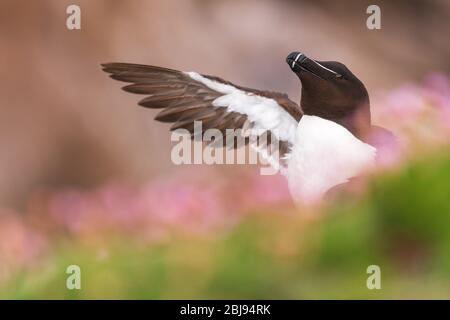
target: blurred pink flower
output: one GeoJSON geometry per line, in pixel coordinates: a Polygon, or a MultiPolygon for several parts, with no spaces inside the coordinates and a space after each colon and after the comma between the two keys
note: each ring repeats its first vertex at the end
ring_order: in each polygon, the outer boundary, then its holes
{"type": "Polygon", "coordinates": [[[48,204],[48,213],[50,218],[58,225],[66,229],[73,234],[81,231],[83,221],[89,213],[91,206],[91,204],[81,191],[73,190],[66,190],[52,195],[48,204]]]}
{"type": "Polygon", "coordinates": [[[397,164],[401,161],[405,146],[398,139],[395,135],[386,130],[379,129],[377,130],[372,130],[367,138],[367,142],[377,148],[377,167],[382,169],[384,168],[391,167],[397,164]]]}
{"type": "Polygon", "coordinates": [[[436,72],[430,74],[425,78],[424,82],[424,86],[426,89],[427,96],[431,103],[434,105],[440,110],[443,122],[450,129],[450,79],[445,74],[436,72]]]}
{"type": "Polygon", "coordinates": [[[446,74],[439,72],[434,72],[427,75],[424,80],[424,87],[429,90],[434,91],[440,94],[448,97],[450,94],[450,79],[446,74]]]}
{"type": "Polygon", "coordinates": [[[373,102],[373,109],[377,115],[377,112],[385,117],[388,113],[390,118],[401,122],[414,120],[425,108],[424,99],[421,88],[412,84],[406,84],[395,90],[384,93],[373,102]]]}
{"type": "Polygon", "coordinates": [[[276,207],[280,208],[284,205],[292,206],[293,204],[288,188],[287,182],[285,178],[279,174],[273,175],[260,175],[258,170],[249,170],[245,176],[241,176],[240,182],[230,183],[225,193],[231,198],[230,203],[233,207],[233,211],[241,212],[265,209],[267,211],[276,207]]]}
{"type": "MultiPolygon", "coordinates": [[[[414,153],[426,149],[432,149],[438,146],[449,142],[450,126],[450,80],[448,76],[442,73],[432,73],[426,77],[421,85],[409,84],[403,86],[399,88],[380,95],[375,95],[372,105],[373,117],[373,122],[392,131],[397,138],[399,143],[401,156],[414,153]]],[[[389,158],[394,158],[400,155],[396,152],[388,152],[389,158]]]]}
{"type": "Polygon", "coordinates": [[[33,230],[24,223],[22,216],[17,213],[10,210],[1,209],[0,212],[0,283],[5,280],[6,280],[15,272],[31,265],[46,252],[47,246],[47,241],[42,235],[33,230]]]}

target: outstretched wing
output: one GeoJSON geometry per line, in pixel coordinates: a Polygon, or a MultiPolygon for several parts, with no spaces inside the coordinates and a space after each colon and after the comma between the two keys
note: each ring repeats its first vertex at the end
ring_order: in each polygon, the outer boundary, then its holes
{"type": "MultiPolygon", "coordinates": [[[[110,74],[111,78],[128,83],[123,89],[128,92],[147,95],[138,105],[150,108],[162,109],[154,119],[159,121],[173,123],[171,130],[175,130],[180,128],[187,129],[194,138],[194,121],[201,121],[202,127],[202,134],[207,130],[212,128],[221,130],[225,137],[227,133],[225,129],[242,129],[240,137],[247,144],[250,140],[250,145],[278,169],[285,164],[277,160],[286,158],[294,140],[296,128],[303,113],[299,106],[293,102],[284,94],[241,87],[219,78],[200,74],[195,72],[184,72],[160,67],[123,63],[108,63],[102,65],[104,71],[110,74]],[[264,145],[255,144],[256,139],[251,139],[267,133],[269,142],[277,140],[276,144],[272,143],[264,145]],[[279,145],[278,150],[273,150],[272,145],[279,145]],[[272,157],[276,152],[278,157],[272,157]]],[[[242,145],[233,139],[233,147],[242,145]]]]}

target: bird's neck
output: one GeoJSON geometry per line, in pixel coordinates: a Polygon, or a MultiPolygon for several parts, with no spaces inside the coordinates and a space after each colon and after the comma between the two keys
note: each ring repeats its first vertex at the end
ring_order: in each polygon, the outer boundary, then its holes
{"type": "Polygon", "coordinates": [[[371,125],[371,121],[370,106],[368,102],[365,103],[356,105],[353,107],[348,107],[344,108],[337,106],[322,107],[318,106],[306,107],[306,109],[302,103],[302,108],[305,114],[316,116],[335,122],[344,127],[357,137],[363,140],[363,138],[370,129],[371,125]]]}

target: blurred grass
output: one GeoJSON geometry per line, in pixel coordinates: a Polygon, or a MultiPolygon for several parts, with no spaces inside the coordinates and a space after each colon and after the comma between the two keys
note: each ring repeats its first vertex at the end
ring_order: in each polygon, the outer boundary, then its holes
{"type": "Polygon", "coordinates": [[[448,199],[450,192],[450,153],[445,153],[417,160],[400,170],[374,177],[365,196],[358,198],[343,198],[327,208],[325,213],[315,219],[307,219],[298,212],[261,212],[247,217],[233,229],[212,235],[197,236],[178,234],[166,242],[155,245],[144,245],[134,240],[110,237],[104,242],[93,244],[79,243],[67,240],[60,243],[45,262],[26,271],[19,272],[1,291],[0,298],[68,298],[72,299],[109,298],[163,299],[168,298],[300,299],[319,298],[450,298],[450,206],[448,199]],[[82,290],[69,290],[65,289],[67,265],[78,264],[82,271],[82,290]],[[367,267],[373,264],[381,266],[382,290],[370,290],[366,289],[367,267]]]}

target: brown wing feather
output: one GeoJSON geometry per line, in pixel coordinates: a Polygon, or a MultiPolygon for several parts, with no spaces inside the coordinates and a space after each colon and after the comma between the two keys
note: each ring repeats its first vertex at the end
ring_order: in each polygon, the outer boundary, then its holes
{"type": "MultiPolygon", "coordinates": [[[[156,115],[155,120],[165,122],[170,122],[174,123],[171,129],[185,128],[192,132],[193,128],[193,122],[196,120],[221,119],[225,109],[212,106],[212,101],[221,96],[222,94],[211,89],[203,84],[192,79],[187,75],[179,71],[160,67],[123,63],[110,63],[102,65],[104,71],[111,74],[111,78],[121,81],[132,83],[122,88],[128,92],[148,95],[137,104],[149,108],[164,109],[156,115]]],[[[232,117],[241,118],[241,114],[232,112],[227,113],[232,117]]],[[[210,126],[203,126],[204,131],[210,126]]]]}
{"type": "MultiPolygon", "coordinates": [[[[131,84],[124,86],[123,90],[137,94],[148,95],[144,99],[140,100],[138,104],[147,108],[164,109],[156,115],[155,120],[172,123],[171,130],[182,128],[187,129],[193,136],[194,132],[194,121],[202,121],[202,131],[212,128],[218,129],[225,134],[226,129],[241,129],[245,127],[252,127],[245,115],[234,112],[229,112],[226,108],[213,106],[212,102],[223,94],[214,90],[199,82],[194,80],[185,73],[167,68],[145,65],[122,63],[107,63],[102,65],[104,71],[110,74],[113,79],[131,84]]],[[[298,105],[290,100],[286,95],[277,92],[263,91],[238,86],[220,78],[212,76],[203,76],[209,79],[236,87],[241,90],[273,99],[298,121],[299,121],[303,113],[298,105]]],[[[280,140],[280,155],[288,151],[288,143],[280,140]]],[[[242,137],[244,144],[248,143],[248,137],[242,137]]],[[[242,143],[236,142],[232,147],[242,145],[242,143]]]]}

